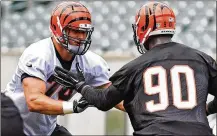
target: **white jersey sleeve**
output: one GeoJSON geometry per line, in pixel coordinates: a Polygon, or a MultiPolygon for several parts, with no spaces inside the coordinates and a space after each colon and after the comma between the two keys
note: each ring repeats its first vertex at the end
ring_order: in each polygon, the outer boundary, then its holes
{"type": "Polygon", "coordinates": [[[35,52],[31,48],[27,48],[22,55],[19,60],[18,65],[18,75],[21,77],[22,74],[25,73],[31,76],[33,76],[43,80],[43,81],[47,81],[48,76],[47,72],[48,74],[49,67],[47,61],[44,56],[35,52]],[[42,56],[44,57],[41,57],[42,56]]]}
{"type": "Polygon", "coordinates": [[[98,64],[99,65],[97,65],[92,69],[94,74],[95,74],[95,78],[92,78],[94,79],[90,81],[93,87],[94,86],[100,86],[102,85],[110,82],[109,79],[109,77],[110,69],[108,65],[105,61],[105,60],[101,58],[98,64]]]}
{"type": "Polygon", "coordinates": [[[89,78],[86,82],[90,85],[94,87],[97,87],[105,84],[110,82],[109,79],[110,73],[110,69],[107,63],[103,58],[96,54],[92,52],[89,51],[85,54],[87,59],[87,62],[85,63],[89,64],[88,70],[88,74],[89,73],[91,74],[91,78],[89,78]]]}
{"type": "Polygon", "coordinates": [[[29,74],[28,75],[36,77],[43,80],[44,81],[48,80],[47,79],[47,65],[46,60],[39,57],[39,54],[38,56],[34,55],[36,54],[24,53],[20,58],[18,65],[18,69],[20,73],[20,77],[23,73],[29,74]]]}

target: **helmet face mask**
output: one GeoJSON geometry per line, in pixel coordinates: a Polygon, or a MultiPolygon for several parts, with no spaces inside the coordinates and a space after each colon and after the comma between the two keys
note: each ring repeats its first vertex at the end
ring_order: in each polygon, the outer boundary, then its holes
{"type": "Polygon", "coordinates": [[[74,54],[81,55],[85,54],[86,52],[89,48],[91,44],[91,36],[94,29],[94,28],[90,26],[90,28],[85,28],[69,26],[63,29],[63,34],[62,38],[64,39],[64,42],[60,43],[67,51],[74,54]],[[72,31],[76,33],[83,33],[81,34],[85,35],[84,39],[78,38],[75,36],[76,37],[70,36],[70,32],[72,32],[72,31]]]}
{"type": "Polygon", "coordinates": [[[139,39],[137,35],[137,28],[136,24],[132,24],[133,32],[133,38],[135,43],[137,47],[137,50],[140,51],[138,52],[142,54],[146,52],[147,50],[144,45],[140,44],[139,39]]]}
{"type": "Polygon", "coordinates": [[[173,10],[166,5],[166,4],[159,2],[148,2],[148,3],[142,6],[137,13],[135,19],[135,24],[132,24],[134,36],[133,36],[135,44],[136,44],[138,51],[142,54],[149,50],[148,44],[147,40],[148,41],[150,36],[170,34],[168,35],[174,35],[175,31],[175,22],[176,24],[175,16],[173,10]]]}
{"type": "Polygon", "coordinates": [[[76,55],[82,55],[86,53],[89,48],[91,44],[91,36],[94,29],[91,25],[91,15],[87,8],[83,5],[77,2],[73,2],[67,1],[69,2],[63,2],[58,5],[53,11],[51,16],[50,25],[50,29],[57,42],[64,47],[67,51],[76,55]]]}

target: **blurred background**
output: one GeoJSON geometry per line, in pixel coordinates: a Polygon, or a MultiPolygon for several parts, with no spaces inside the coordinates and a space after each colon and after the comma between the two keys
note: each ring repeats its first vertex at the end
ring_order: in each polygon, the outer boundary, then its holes
{"type": "MultiPolygon", "coordinates": [[[[46,1],[36,1],[30,0],[28,1],[1,1],[1,89],[4,89],[7,83],[11,78],[15,70],[19,58],[24,49],[32,43],[50,36],[49,25],[50,16],[52,9],[60,2],[46,1]]],[[[145,0],[127,1],[94,1],[79,1],[82,3],[88,8],[92,15],[93,24],[95,28],[92,37],[92,42],[90,50],[102,56],[108,63],[111,69],[111,75],[129,61],[140,55],[137,50],[133,40],[133,33],[131,25],[133,23],[136,12],[146,1],[145,0]]],[[[179,1],[175,0],[171,1],[164,1],[160,1],[166,3],[175,11],[177,21],[176,28],[176,34],[174,35],[173,40],[185,44],[202,51],[208,54],[214,58],[216,58],[216,1],[179,1]]],[[[74,135],[121,135],[131,135],[133,131],[127,115],[120,111],[113,109],[107,112],[102,112],[94,108],[88,108],[84,113],[77,114],[58,117],[58,122],[65,127],[74,135]]],[[[212,114],[209,118],[211,128],[214,128],[216,124],[216,116],[212,114]]],[[[209,96],[208,101],[212,100],[213,96],[209,96]]]]}

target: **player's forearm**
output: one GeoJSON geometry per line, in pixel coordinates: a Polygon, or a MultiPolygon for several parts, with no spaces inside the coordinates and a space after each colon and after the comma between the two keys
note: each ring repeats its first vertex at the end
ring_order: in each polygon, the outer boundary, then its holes
{"type": "MultiPolygon", "coordinates": [[[[116,105],[115,108],[117,109],[125,112],[125,109],[123,105],[123,101],[122,101],[116,105]]],[[[110,82],[108,83],[98,87],[95,88],[97,89],[105,89],[109,87],[112,83],[110,82]]]]}
{"type": "Polygon", "coordinates": [[[28,109],[32,112],[37,112],[39,113],[56,115],[63,114],[62,102],[60,101],[55,100],[50,98],[45,95],[46,85],[46,83],[42,80],[38,78],[32,77],[27,77],[23,79],[22,83],[24,91],[25,97],[27,103],[28,109]]]}
{"type": "Polygon", "coordinates": [[[48,97],[43,94],[33,94],[29,100],[27,101],[28,107],[31,112],[36,112],[44,114],[55,115],[59,115],[63,114],[63,109],[62,102],[57,100],[52,99],[48,97]]]}
{"type": "Polygon", "coordinates": [[[105,111],[109,110],[119,103],[122,99],[122,95],[115,87],[111,86],[109,88],[105,89],[94,89],[93,87],[86,85],[88,86],[83,87],[83,89],[81,91],[82,96],[91,104],[92,104],[100,110],[105,111]]]}
{"type": "Polygon", "coordinates": [[[213,101],[209,102],[208,105],[207,110],[208,114],[212,114],[217,113],[217,98],[215,97],[213,101]]]}

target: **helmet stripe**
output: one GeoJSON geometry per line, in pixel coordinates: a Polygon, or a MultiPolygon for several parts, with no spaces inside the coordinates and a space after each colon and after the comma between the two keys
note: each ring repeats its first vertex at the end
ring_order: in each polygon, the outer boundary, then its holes
{"type": "Polygon", "coordinates": [[[91,14],[89,12],[85,11],[73,11],[69,13],[64,17],[63,23],[66,21],[67,17],[74,13],[83,12],[81,13],[86,13],[91,14]]]}
{"type": "Polygon", "coordinates": [[[153,32],[156,28],[156,16],[154,14],[153,17],[154,15],[153,19],[154,17],[154,21],[153,30],[152,28],[153,32]]]}
{"type": "Polygon", "coordinates": [[[155,15],[156,8],[158,4],[159,3],[154,3],[153,6],[153,14],[155,15]]]}
{"type": "Polygon", "coordinates": [[[156,28],[156,18],[155,14],[156,8],[158,4],[159,3],[154,3],[153,6],[153,13],[154,19],[153,32],[156,28]]]}
{"type": "Polygon", "coordinates": [[[147,5],[145,8],[145,13],[146,11],[145,15],[146,13],[146,25],[145,23],[144,29],[145,31],[148,27],[149,23],[149,18],[148,9],[149,9],[147,5]]]}
{"type": "MultiPolygon", "coordinates": [[[[84,7],[80,5],[76,5],[72,4],[73,5],[68,5],[62,9],[61,13],[60,14],[60,19],[62,14],[65,10],[66,10],[66,9],[71,7],[74,12],[74,7],[84,7]]],[[[85,6],[85,8],[86,8],[86,7],[85,6]]]]}
{"type": "Polygon", "coordinates": [[[76,18],[72,20],[67,24],[69,24],[73,22],[83,20],[87,20],[91,22],[91,19],[86,17],[78,17],[80,18],[76,18]]]}
{"type": "Polygon", "coordinates": [[[67,6],[63,8],[60,14],[60,19],[63,13],[68,7],[72,7],[72,10],[74,10],[74,9],[73,5],[67,5],[67,6]]]}
{"type": "Polygon", "coordinates": [[[167,16],[172,17],[176,17],[172,14],[162,14],[164,15],[160,15],[156,16],[156,18],[161,17],[169,17],[167,16]]]}
{"type": "Polygon", "coordinates": [[[141,11],[141,7],[138,12],[138,19],[139,17],[141,13],[140,14],[141,11]]]}
{"type": "Polygon", "coordinates": [[[166,8],[170,10],[170,8],[166,5],[161,5],[161,9],[162,11],[165,7],[166,8]]]}

